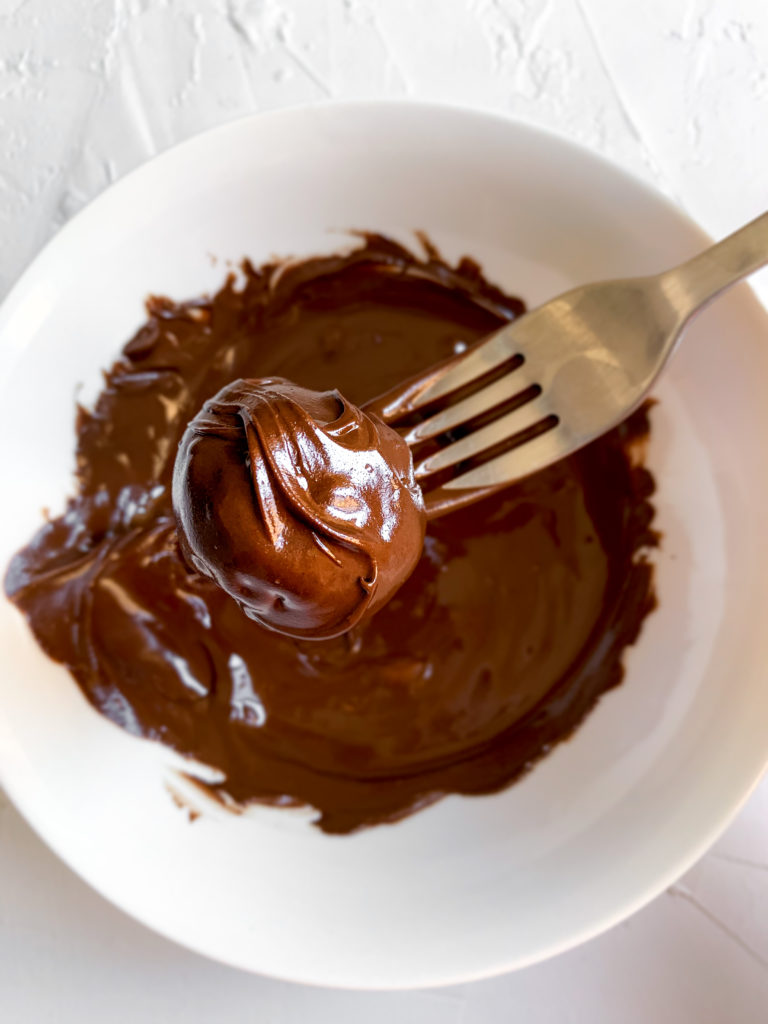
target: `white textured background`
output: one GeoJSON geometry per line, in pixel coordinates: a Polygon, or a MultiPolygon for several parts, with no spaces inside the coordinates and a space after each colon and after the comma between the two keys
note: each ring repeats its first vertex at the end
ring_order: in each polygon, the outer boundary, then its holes
{"type": "MultiPolygon", "coordinates": [[[[764,0],[222,0],[0,0],[0,298],[57,227],[106,186],[156,152],[200,130],[245,113],[329,98],[408,97],[446,100],[505,111],[559,131],[597,149],[667,192],[713,235],[721,235],[768,208],[768,3],[764,0]]],[[[764,1024],[768,1019],[768,782],[764,782],[715,848],[669,892],[612,932],[556,960],[497,980],[432,992],[377,995],[325,992],[252,977],[205,961],[156,937],[101,900],[61,865],[0,795],[0,1018],[5,1024],[252,1021],[261,1024],[390,1024],[507,1024],[726,1024],[764,1024]]],[[[765,271],[755,285],[768,301],[765,271]]]]}

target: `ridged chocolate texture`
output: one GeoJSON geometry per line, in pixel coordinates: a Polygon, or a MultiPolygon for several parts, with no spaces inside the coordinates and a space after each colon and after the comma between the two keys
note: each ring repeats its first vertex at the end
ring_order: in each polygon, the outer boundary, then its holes
{"type": "Polygon", "coordinates": [[[177,455],[173,480],[173,501],[182,552],[191,566],[212,579],[237,601],[249,618],[274,631],[298,638],[330,638],[344,633],[389,600],[413,570],[420,556],[426,527],[422,493],[415,481],[409,447],[393,429],[345,400],[337,391],[314,392],[278,378],[236,380],[207,402],[186,430],[177,455]]]}

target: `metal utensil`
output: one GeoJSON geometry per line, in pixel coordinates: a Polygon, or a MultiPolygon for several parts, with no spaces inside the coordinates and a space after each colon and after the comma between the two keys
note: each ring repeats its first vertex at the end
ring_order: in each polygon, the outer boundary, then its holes
{"type": "Polygon", "coordinates": [[[498,330],[468,350],[378,398],[367,407],[403,433],[414,453],[415,472],[424,492],[431,518],[466,504],[569,455],[620,423],[643,401],[676,346],[688,321],[717,295],[768,262],[768,212],[689,261],[658,275],[596,283],[570,290],[498,330]]]}

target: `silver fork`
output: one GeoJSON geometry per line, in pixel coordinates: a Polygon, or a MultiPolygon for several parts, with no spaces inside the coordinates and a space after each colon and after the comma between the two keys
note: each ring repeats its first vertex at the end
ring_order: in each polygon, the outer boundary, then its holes
{"type": "Polygon", "coordinates": [[[690,319],[717,295],[768,262],[768,212],[694,258],[659,275],[601,282],[570,290],[495,332],[468,350],[393,389],[366,406],[402,433],[414,452],[414,469],[425,495],[430,518],[462,506],[569,455],[620,423],[641,403],[664,366],[690,319]]]}

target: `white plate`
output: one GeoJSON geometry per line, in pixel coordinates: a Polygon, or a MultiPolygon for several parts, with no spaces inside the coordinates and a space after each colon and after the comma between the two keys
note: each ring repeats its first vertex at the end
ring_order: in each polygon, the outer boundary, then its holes
{"type": "MultiPolygon", "coordinates": [[[[768,533],[764,521],[768,503],[768,322],[744,286],[719,301],[695,323],[660,387],[650,460],[659,483],[658,523],[665,536],[658,561],[659,605],[629,656],[626,682],[604,699],[572,741],[559,747],[524,782],[495,797],[449,799],[399,824],[336,839],[311,829],[304,814],[261,808],[241,819],[210,808],[191,825],[165,790],[172,755],[152,744],[129,737],[91,710],[66,672],[43,657],[11,604],[0,602],[0,776],[14,802],[53,849],[101,893],[155,930],[221,961],[278,977],[359,988],[435,985],[476,978],[540,960],[600,932],[635,910],[679,876],[723,830],[761,774],[768,754],[768,533]]],[[[707,239],[668,202],[618,169],[563,140],[498,117],[422,105],[366,104],[299,110],[244,120],[199,137],[158,158],[108,191],[60,233],[19,282],[0,313],[0,464],[4,468],[0,567],[40,522],[40,508],[60,509],[71,480],[75,388],[93,396],[104,368],[142,319],[142,300],[150,290],[181,298],[218,286],[225,269],[209,260],[326,251],[344,244],[345,227],[373,228],[409,240],[411,228],[425,228],[450,258],[470,252],[499,283],[534,303],[569,285],[607,276],[655,271],[693,254],[707,239]]]]}

